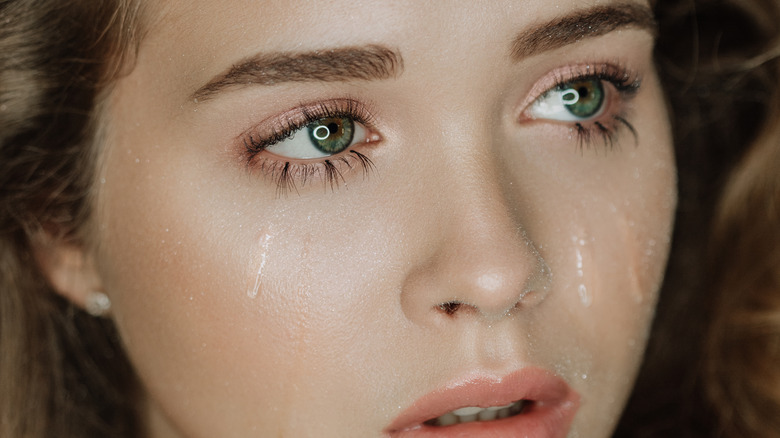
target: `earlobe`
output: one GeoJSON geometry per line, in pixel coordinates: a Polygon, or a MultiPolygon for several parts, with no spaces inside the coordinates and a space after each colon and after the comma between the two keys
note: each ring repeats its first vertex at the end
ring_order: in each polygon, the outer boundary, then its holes
{"type": "Polygon", "coordinates": [[[98,274],[92,255],[88,253],[82,245],[62,239],[55,238],[50,235],[44,233],[36,237],[33,243],[34,255],[42,273],[55,292],[67,299],[77,306],[96,316],[104,315],[111,306],[107,296],[102,292],[102,282],[98,274]]]}

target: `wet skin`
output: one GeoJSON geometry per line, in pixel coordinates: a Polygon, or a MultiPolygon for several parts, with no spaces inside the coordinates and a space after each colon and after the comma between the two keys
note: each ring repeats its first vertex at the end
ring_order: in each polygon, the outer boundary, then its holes
{"type": "Polygon", "coordinates": [[[474,373],[501,376],[529,366],[545,369],[566,381],[582,398],[569,436],[608,437],[618,418],[639,365],[667,255],[675,198],[675,168],[664,100],[652,62],[653,31],[643,24],[624,24],[547,48],[516,36],[595,5],[615,3],[538,0],[475,2],[353,1],[182,1],[172,0],[151,4],[144,19],[148,27],[132,71],[117,83],[104,113],[106,139],[101,142],[92,247],[87,249],[100,287],[112,300],[112,315],[143,384],[151,437],[216,437],[281,436],[310,437],[377,437],[414,401],[458,377],[474,373]],[[324,109],[328,116],[364,128],[343,152],[322,158],[288,157],[280,146],[264,149],[285,124],[324,109]],[[261,75],[220,83],[229,69],[254,56],[266,63],[303,54],[308,63],[323,53],[337,53],[327,64],[349,64],[319,77],[314,70],[293,71],[264,83],[261,75]],[[600,113],[586,92],[575,120],[554,120],[532,104],[575,76],[606,96],[600,113]],[[373,77],[356,77],[355,66],[342,59],[347,47],[360,60],[379,50],[391,66],[373,77]]]}

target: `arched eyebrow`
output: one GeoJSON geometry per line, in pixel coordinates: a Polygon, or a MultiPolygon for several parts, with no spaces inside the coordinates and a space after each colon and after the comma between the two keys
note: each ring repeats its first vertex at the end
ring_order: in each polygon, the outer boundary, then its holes
{"type": "MultiPolygon", "coordinates": [[[[358,80],[382,80],[399,76],[403,72],[404,64],[401,52],[379,45],[344,47],[303,52],[284,52],[262,53],[252,56],[233,65],[226,72],[215,77],[192,94],[191,98],[200,101],[206,100],[229,88],[252,85],[269,86],[293,82],[340,82],[358,80]]],[[[613,5],[605,5],[584,9],[522,31],[512,40],[510,57],[516,61],[577,42],[583,39],[600,36],[622,28],[639,28],[649,31],[654,37],[657,32],[657,26],[650,7],[632,3],[621,3],[613,5]]]]}
{"type": "Polygon", "coordinates": [[[234,65],[225,73],[214,78],[192,95],[193,99],[206,100],[226,88],[242,85],[263,85],[268,86],[292,82],[334,82],[356,80],[380,80],[395,77],[403,71],[403,60],[399,52],[379,45],[370,45],[359,47],[346,47],[297,53],[291,52],[281,52],[255,55],[234,65]]]}
{"type": "Polygon", "coordinates": [[[619,29],[628,28],[636,28],[648,31],[655,38],[657,34],[657,25],[652,10],[647,6],[631,3],[599,6],[582,10],[552,21],[535,26],[517,35],[514,40],[511,47],[511,56],[516,61],[572,44],[584,39],[601,36],[619,29]]]}

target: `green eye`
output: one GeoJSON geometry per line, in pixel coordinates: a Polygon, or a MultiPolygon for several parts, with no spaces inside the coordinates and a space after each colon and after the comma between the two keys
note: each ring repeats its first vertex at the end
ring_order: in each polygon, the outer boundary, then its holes
{"type": "Polygon", "coordinates": [[[320,119],[307,125],[310,142],[320,151],[327,154],[336,154],[348,148],[352,142],[355,132],[355,122],[349,118],[341,117],[329,117],[320,119]]]}
{"type": "Polygon", "coordinates": [[[267,151],[282,157],[293,159],[312,159],[325,158],[336,155],[345,151],[356,144],[369,141],[366,127],[349,115],[334,115],[317,118],[300,128],[294,130],[283,140],[266,147],[267,151]]]}
{"type": "Polygon", "coordinates": [[[602,83],[597,79],[586,79],[567,83],[560,86],[559,89],[561,100],[565,107],[572,115],[583,118],[590,118],[596,116],[602,109],[605,99],[605,95],[602,83]]]}
{"type": "Polygon", "coordinates": [[[530,107],[528,112],[532,118],[572,122],[581,122],[593,120],[600,116],[608,104],[610,89],[605,88],[604,80],[594,77],[587,77],[565,82],[552,88],[540,96],[530,107]]]}

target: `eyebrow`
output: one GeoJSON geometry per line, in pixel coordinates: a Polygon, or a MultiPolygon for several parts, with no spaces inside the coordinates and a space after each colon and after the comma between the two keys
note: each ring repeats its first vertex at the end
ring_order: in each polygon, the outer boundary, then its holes
{"type": "MultiPolygon", "coordinates": [[[[233,87],[252,85],[268,86],[294,82],[338,82],[354,80],[381,80],[399,76],[404,68],[403,59],[399,51],[378,45],[367,45],[301,52],[278,52],[254,55],[233,65],[225,72],[215,77],[192,94],[191,98],[197,101],[210,99],[222,91],[233,87]]],[[[592,7],[536,26],[517,35],[511,44],[511,58],[516,61],[575,43],[583,39],[600,36],[622,28],[638,28],[648,30],[654,37],[657,33],[657,25],[650,7],[630,3],[592,7]]]]}
{"type": "Polygon", "coordinates": [[[331,82],[355,80],[380,80],[398,76],[403,71],[403,60],[399,52],[379,45],[370,45],[359,47],[349,47],[298,53],[283,52],[266,54],[259,54],[244,60],[234,65],[226,72],[214,78],[192,95],[195,100],[206,100],[224,89],[239,85],[263,85],[267,86],[293,82],[331,82]]]}
{"type": "Polygon", "coordinates": [[[637,28],[649,31],[654,38],[657,34],[657,25],[652,10],[646,6],[630,3],[600,6],[579,11],[561,18],[539,25],[521,33],[515,37],[511,47],[512,58],[516,61],[559,48],[578,42],[583,39],[601,36],[622,28],[637,28]]]}

